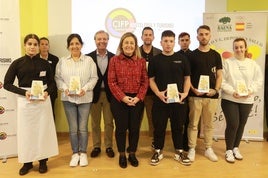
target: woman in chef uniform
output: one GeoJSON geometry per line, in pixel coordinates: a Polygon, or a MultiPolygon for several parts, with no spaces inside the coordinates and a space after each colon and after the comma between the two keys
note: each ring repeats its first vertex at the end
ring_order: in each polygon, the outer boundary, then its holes
{"type": "Polygon", "coordinates": [[[48,158],[53,156],[58,155],[58,145],[56,133],[50,100],[49,94],[55,89],[56,85],[48,62],[40,58],[38,54],[39,50],[39,39],[37,35],[33,34],[28,34],[24,39],[25,55],[13,61],[6,73],[4,80],[4,88],[9,91],[17,94],[17,129],[18,151],[18,160],[20,163],[24,163],[19,172],[20,175],[26,175],[33,166],[33,161],[39,161],[39,173],[47,173],[47,163],[48,158]],[[34,80],[43,83],[43,86],[41,85],[41,95],[34,99],[31,91],[32,81],[34,80]],[[14,84],[16,77],[18,80],[18,85],[14,84]]]}

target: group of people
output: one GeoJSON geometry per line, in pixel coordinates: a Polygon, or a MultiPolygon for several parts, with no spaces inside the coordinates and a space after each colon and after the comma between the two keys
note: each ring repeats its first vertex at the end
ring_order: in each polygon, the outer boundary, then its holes
{"type": "Polygon", "coordinates": [[[71,167],[88,165],[88,120],[91,113],[93,148],[90,155],[93,159],[101,154],[101,118],[104,118],[104,139],[105,151],[108,157],[113,158],[115,154],[113,148],[113,132],[115,132],[115,137],[119,158],[119,165],[122,169],[127,167],[128,162],[136,168],[139,164],[136,154],[138,146],[140,129],[144,111],[146,110],[149,128],[149,134],[152,138],[152,145],[154,152],[151,158],[151,165],[158,165],[163,157],[163,152],[167,123],[169,118],[171,125],[171,130],[174,149],[174,159],[184,165],[190,165],[194,162],[200,119],[202,123],[204,132],[205,156],[212,161],[219,161],[212,148],[213,128],[213,118],[218,105],[220,92],[222,97],[221,103],[227,126],[225,131],[226,145],[226,161],[232,163],[243,158],[238,148],[248,116],[254,102],[254,95],[262,85],[263,77],[260,68],[255,61],[247,58],[247,42],[242,38],[238,38],[233,41],[234,56],[223,61],[219,53],[209,47],[209,42],[211,37],[210,26],[202,25],[197,30],[198,48],[192,51],[189,48],[190,42],[190,35],[185,32],[181,33],[178,38],[181,51],[174,52],[175,42],[175,33],[170,30],[163,31],[161,37],[161,50],[153,46],[154,32],[151,27],[144,27],[141,37],[143,43],[139,48],[137,36],[130,32],[123,34],[115,54],[107,50],[109,34],[101,29],[94,36],[96,50],[86,55],[81,52],[83,45],[81,35],[73,33],[67,37],[67,48],[70,54],[60,60],[48,52],[49,42],[47,38],[39,38],[34,34],[27,35],[24,40],[25,56],[14,61],[10,66],[5,76],[4,83],[4,88],[18,95],[18,157],[20,163],[24,163],[19,172],[20,175],[26,175],[33,166],[33,161],[40,160],[39,173],[47,172],[47,159],[58,154],[58,148],[52,108],[50,102],[54,105],[57,89],[61,91],[61,98],[69,127],[69,134],[72,152],[71,160],[69,164],[71,167]],[[44,85],[44,100],[36,101],[31,99],[31,86],[33,80],[41,80],[44,85]],[[241,95],[237,89],[237,84],[243,80],[246,90],[246,94],[241,95]],[[174,92],[179,99],[175,101],[170,98],[168,92],[174,92]],[[174,91],[170,91],[169,85],[176,86],[174,91]],[[18,86],[13,83],[16,77],[18,78],[18,86]]]}

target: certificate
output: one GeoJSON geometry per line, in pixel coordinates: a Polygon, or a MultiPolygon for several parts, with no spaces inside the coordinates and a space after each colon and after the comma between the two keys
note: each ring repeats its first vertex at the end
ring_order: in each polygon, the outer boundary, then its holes
{"type": "Polygon", "coordinates": [[[69,86],[69,94],[72,95],[78,95],[80,93],[81,87],[80,77],[78,76],[72,76],[70,77],[69,86]]]}
{"type": "Polygon", "coordinates": [[[31,93],[30,100],[44,100],[44,90],[43,81],[35,80],[33,80],[31,86],[31,93]]]}
{"type": "Polygon", "coordinates": [[[209,93],[210,85],[209,80],[209,76],[207,75],[200,75],[200,77],[198,85],[198,91],[204,93],[209,93]]]}
{"type": "Polygon", "coordinates": [[[167,87],[167,94],[168,100],[167,98],[167,103],[178,103],[180,102],[180,98],[178,90],[177,85],[176,83],[171,83],[173,84],[168,84],[167,87]]]}
{"type": "Polygon", "coordinates": [[[244,80],[237,80],[236,82],[237,86],[236,84],[236,89],[237,93],[241,96],[247,96],[248,94],[248,90],[246,84],[244,80]]]}

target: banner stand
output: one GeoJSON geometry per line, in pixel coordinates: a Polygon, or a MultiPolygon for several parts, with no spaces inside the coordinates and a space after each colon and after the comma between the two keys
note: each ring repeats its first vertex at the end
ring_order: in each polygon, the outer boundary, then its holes
{"type": "MultiPolygon", "coordinates": [[[[211,29],[211,34],[210,47],[220,53],[223,61],[233,55],[233,40],[238,37],[242,37],[247,41],[248,53],[251,59],[256,61],[260,66],[262,70],[264,77],[265,71],[265,62],[266,44],[267,22],[268,12],[234,12],[230,13],[204,13],[203,18],[204,24],[208,25],[211,29]]],[[[264,85],[262,89],[255,94],[255,100],[246,125],[244,131],[243,138],[248,144],[249,140],[263,141],[264,106],[264,85]]],[[[219,100],[219,106],[217,111],[214,117],[214,140],[216,141],[222,138],[224,139],[224,132],[226,127],[224,115],[221,108],[219,100]]],[[[203,137],[203,132],[201,129],[200,137],[203,137]]]]}

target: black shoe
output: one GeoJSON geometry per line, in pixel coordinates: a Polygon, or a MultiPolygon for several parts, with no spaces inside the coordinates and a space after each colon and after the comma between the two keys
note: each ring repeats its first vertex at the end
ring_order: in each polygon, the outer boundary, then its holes
{"type": "Polygon", "coordinates": [[[32,170],[33,166],[31,161],[30,163],[24,163],[23,167],[19,170],[19,175],[24,175],[28,173],[31,168],[32,170]]]}
{"type": "Polygon", "coordinates": [[[127,166],[127,160],[125,154],[124,156],[120,155],[119,158],[119,164],[121,168],[126,168],[127,166]]]}
{"type": "Polygon", "coordinates": [[[108,157],[113,158],[115,154],[112,148],[110,147],[106,149],[106,153],[108,157]]]}
{"type": "Polygon", "coordinates": [[[137,167],[139,163],[135,155],[136,154],[129,154],[128,160],[131,164],[132,166],[137,167]]]}
{"type": "Polygon", "coordinates": [[[39,167],[39,173],[44,174],[42,173],[46,173],[48,169],[46,163],[44,164],[40,164],[39,167]]]}
{"type": "Polygon", "coordinates": [[[91,153],[91,157],[96,157],[100,154],[101,150],[99,147],[95,147],[92,151],[91,153]]]}
{"type": "Polygon", "coordinates": [[[48,168],[47,169],[47,164],[46,163],[48,159],[42,159],[44,160],[39,160],[39,173],[41,173],[42,174],[47,172],[48,168]]]}

